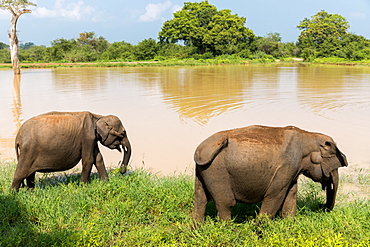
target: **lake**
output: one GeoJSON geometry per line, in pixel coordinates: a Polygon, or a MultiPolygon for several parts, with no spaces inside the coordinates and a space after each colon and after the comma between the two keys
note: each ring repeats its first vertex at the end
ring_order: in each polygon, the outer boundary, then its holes
{"type": "MultiPolygon", "coordinates": [[[[320,132],[331,136],[346,155],[351,167],[342,169],[367,168],[370,164],[370,68],[360,67],[280,64],[276,65],[243,65],[178,67],[75,68],[33,69],[23,69],[21,77],[14,77],[12,69],[0,69],[0,159],[14,159],[14,140],[17,130],[23,122],[33,116],[50,111],[89,111],[103,115],[113,114],[121,119],[127,131],[133,150],[131,165],[132,169],[142,167],[160,174],[169,174],[192,173],[194,168],[193,155],[198,144],[217,131],[257,124],[275,126],[293,125],[309,131],[320,132]]],[[[122,156],[117,152],[101,147],[106,166],[115,168],[122,156]]]]}

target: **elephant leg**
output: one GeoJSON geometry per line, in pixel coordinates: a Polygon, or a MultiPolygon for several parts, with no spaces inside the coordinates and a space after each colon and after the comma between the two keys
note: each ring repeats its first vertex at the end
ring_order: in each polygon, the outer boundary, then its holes
{"type": "Polygon", "coordinates": [[[229,183],[225,183],[225,179],[220,179],[222,180],[213,180],[213,186],[209,187],[209,191],[215,203],[216,208],[218,212],[218,215],[221,220],[227,220],[231,219],[231,207],[235,206],[236,202],[236,200],[234,196],[234,194],[229,183]]]}
{"type": "Polygon", "coordinates": [[[91,172],[93,163],[92,162],[88,162],[84,163],[84,161],[82,165],[81,180],[82,182],[87,183],[89,179],[91,172]]]}
{"type": "Polygon", "coordinates": [[[297,181],[295,181],[291,186],[284,201],[282,208],[282,217],[284,218],[290,216],[294,217],[296,213],[296,209],[297,205],[296,203],[297,197],[297,192],[298,188],[297,181]]]}
{"type": "Polygon", "coordinates": [[[36,172],[33,172],[33,173],[29,175],[26,179],[27,181],[27,185],[30,189],[34,189],[35,185],[35,176],[36,172]]]}
{"type": "Polygon", "coordinates": [[[11,187],[11,190],[16,191],[18,191],[21,186],[21,184],[24,185],[23,181],[24,179],[25,178],[15,177],[13,180],[11,187]]]}
{"type": "Polygon", "coordinates": [[[282,205],[286,196],[288,188],[288,186],[284,187],[286,188],[282,188],[279,190],[275,190],[268,192],[262,202],[261,208],[259,213],[259,217],[264,216],[266,216],[271,219],[274,217],[282,205]]]}
{"type": "Polygon", "coordinates": [[[103,158],[99,150],[99,149],[95,148],[98,150],[95,150],[95,161],[96,159],[95,165],[99,174],[99,175],[102,180],[106,180],[108,179],[108,175],[105,167],[103,158]]]}
{"type": "Polygon", "coordinates": [[[22,188],[24,185],[24,179],[27,177],[28,173],[27,169],[23,169],[21,168],[22,166],[20,162],[19,162],[14,175],[13,181],[11,186],[11,190],[14,191],[18,191],[22,184],[22,188]]]}
{"type": "Polygon", "coordinates": [[[236,203],[234,199],[234,203],[232,200],[228,201],[223,200],[220,202],[218,202],[215,200],[216,207],[218,212],[218,215],[220,219],[226,221],[231,219],[231,207],[233,207],[236,203]]]}
{"type": "Polygon", "coordinates": [[[204,217],[207,205],[209,200],[202,182],[199,178],[197,173],[195,180],[195,184],[194,203],[194,209],[192,219],[193,217],[193,222],[196,226],[197,223],[203,223],[204,221],[204,217]]]}

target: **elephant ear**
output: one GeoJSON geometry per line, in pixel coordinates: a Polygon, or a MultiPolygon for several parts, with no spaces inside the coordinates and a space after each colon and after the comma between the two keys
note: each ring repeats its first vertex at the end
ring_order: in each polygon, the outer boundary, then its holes
{"type": "Polygon", "coordinates": [[[321,154],[321,152],[312,152],[310,156],[311,162],[315,164],[321,164],[323,160],[321,154]]]}
{"type": "Polygon", "coordinates": [[[326,177],[330,177],[331,172],[336,169],[343,166],[348,166],[347,159],[346,161],[346,156],[338,149],[335,143],[328,141],[327,140],[324,144],[320,145],[320,151],[322,159],[321,165],[322,169],[323,172],[326,177]]]}
{"type": "Polygon", "coordinates": [[[96,123],[96,131],[98,135],[100,138],[100,142],[103,143],[108,138],[111,128],[108,124],[104,119],[105,118],[100,118],[96,123]]]}
{"type": "Polygon", "coordinates": [[[194,159],[197,165],[206,165],[212,162],[213,160],[222,149],[227,145],[228,141],[227,137],[223,134],[221,133],[217,133],[208,138],[199,145],[196,150],[194,155],[194,159]]]}

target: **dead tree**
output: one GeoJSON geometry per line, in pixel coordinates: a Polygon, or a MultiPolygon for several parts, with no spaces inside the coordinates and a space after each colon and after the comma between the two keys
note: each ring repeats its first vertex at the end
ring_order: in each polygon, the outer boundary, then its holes
{"type": "Polygon", "coordinates": [[[20,65],[18,55],[18,47],[19,43],[18,40],[16,27],[17,23],[18,20],[21,15],[27,13],[31,13],[31,10],[25,8],[28,6],[35,6],[37,5],[27,0],[0,0],[0,8],[7,10],[9,10],[12,15],[11,21],[10,24],[9,36],[10,46],[10,50],[12,66],[14,71],[14,74],[20,74],[20,65]]]}

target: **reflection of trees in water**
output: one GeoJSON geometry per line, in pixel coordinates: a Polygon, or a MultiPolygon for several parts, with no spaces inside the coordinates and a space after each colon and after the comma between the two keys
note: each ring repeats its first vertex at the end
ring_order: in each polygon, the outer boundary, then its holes
{"type": "MultiPolygon", "coordinates": [[[[176,110],[182,119],[191,119],[200,124],[205,124],[213,117],[238,109],[249,102],[254,102],[254,99],[264,97],[258,94],[258,86],[262,89],[266,89],[270,92],[278,86],[277,76],[278,70],[276,67],[252,66],[244,65],[242,66],[221,66],[174,68],[151,68],[147,70],[142,70],[137,75],[137,80],[146,90],[158,88],[161,92],[165,104],[176,110]]],[[[267,97],[272,95],[270,93],[267,97]]]]}
{"type": "Polygon", "coordinates": [[[243,67],[232,67],[228,69],[217,67],[203,67],[199,68],[189,68],[177,70],[166,70],[165,75],[161,84],[165,104],[171,104],[182,117],[191,119],[201,124],[205,124],[212,117],[240,108],[243,103],[243,89],[246,85],[249,75],[243,67]],[[236,68],[240,69],[235,72],[236,68]]]}
{"type": "Polygon", "coordinates": [[[263,66],[258,67],[245,65],[243,66],[218,66],[210,67],[188,68],[182,70],[176,70],[173,74],[168,71],[165,79],[162,84],[162,89],[166,103],[172,104],[181,117],[189,118],[201,124],[207,123],[211,118],[240,108],[249,102],[253,102],[256,95],[253,88],[259,84],[264,88],[276,88],[277,84],[277,69],[263,66]]]}
{"type": "Polygon", "coordinates": [[[77,91],[81,92],[88,91],[96,91],[100,89],[106,85],[110,70],[106,68],[59,68],[52,71],[53,82],[55,87],[58,91],[70,93],[72,91],[77,91]]]}
{"type": "Polygon", "coordinates": [[[1,148],[4,148],[9,149],[14,148],[14,137],[17,133],[21,125],[21,120],[22,122],[21,116],[22,112],[21,95],[20,90],[21,74],[14,74],[13,80],[12,99],[12,109],[11,107],[13,117],[13,121],[15,125],[15,129],[11,136],[9,137],[0,137],[1,148]]]}
{"type": "Polygon", "coordinates": [[[350,91],[353,83],[366,80],[369,81],[369,75],[368,70],[366,71],[361,69],[342,67],[318,66],[311,66],[307,67],[301,67],[299,70],[297,82],[298,100],[303,107],[307,107],[317,114],[324,115],[326,111],[337,111],[345,107],[347,108],[352,106],[354,110],[359,106],[355,100],[362,100],[357,98],[358,90],[358,85],[354,85],[353,90],[354,88],[353,96],[350,91]]]}

